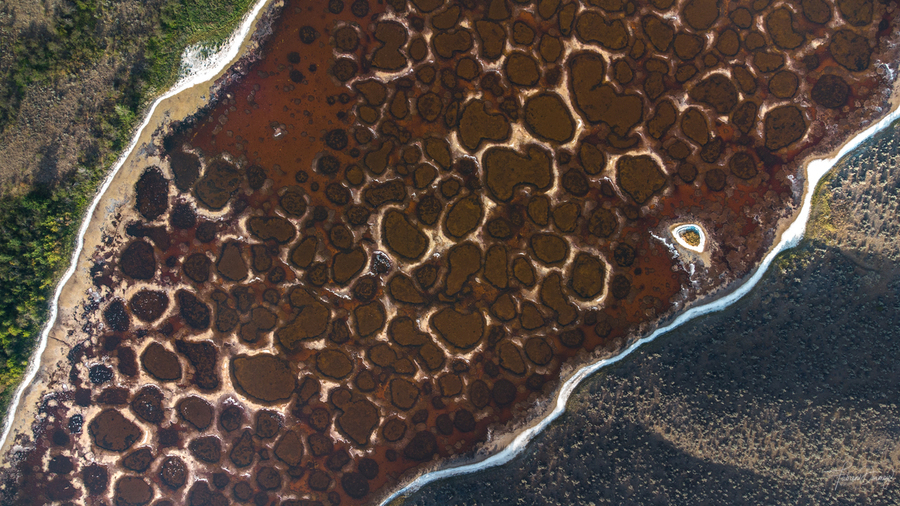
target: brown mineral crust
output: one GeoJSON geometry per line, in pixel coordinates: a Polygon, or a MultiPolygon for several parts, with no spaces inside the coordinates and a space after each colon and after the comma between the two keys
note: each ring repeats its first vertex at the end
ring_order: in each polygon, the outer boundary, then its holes
{"type": "Polygon", "coordinates": [[[746,134],[753,130],[755,127],[757,120],[758,105],[754,102],[750,101],[746,101],[738,106],[732,115],[731,120],[734,125],[742,132],[746,134]]]}
{"type": "Polygon", "coordinates": [[[477,20],[474,25],[480,41],[480,45],[481,55],[488,60],[495,60],[502,56],[506,38],[506,32],[500,24],[487,20],[477,20]]]}
{"type": "Polygon", "coordinates": [[[181,151],[174,151],[169,156],[169,162],[174,178],[174,182],[177,189],[182,192],[189,191],[200,175],[201,164],[198,156],[192,153],[181,151]]]}
{"type": "Polygon", "coordinates": [[[607,164],[607,159],[603,150],[588,142],[582,141],[579,148],[578,155],[584,170],[590,175],[596,175],[601,173],[605,168],[607,164]]]}
{"type": "Polygon", "coordinates": [[[691,60],[697,56],[703,49],[704,43],[703,39],[696,35],[682,32],[674,35],[674,50],[676,55],[682,60],[686,61],[691,60]]]}
{"type": "Polygon", "coordinates": [[[704,79],[690,89],[689,95],[693,100],[710,105],[720,114],[730,114],[738,102],[738,97],[736,88],[731,80],[721,74],[714,74],[704,79]]]}
{"type": "Polygon", "coordinates": [[[524,348],[527,358],[537,365],[541,366],[549,364],[553,358],[553,349],[543,337],[531,337],[525,343],[524,348]]]}
{"type": "Polygon", "coordinates": [[[425,252],[430,244],[430,239],[411,223],[404,214],[394,209],[390,209],[385,214],[383,220],[383,240],[388,249],[405,259],[412,260],[418,260],[425,252]]]}
{"type": "Polygon", "coordinates": [[[184,486],[187,481],[189,473],[183,460],[177,457],[172,456],[165,459],[160,466],[158,474],[161,482],[170,489],[176,490],[184,486]]]}
{"type": "Polygon", "coordinates": [[[729,167],[733,175],[741,179],[746,180],[752,179],[754,177],[758,174],[757,163],[750,154],[744,152],[740,152],[733,155],[729,161],[729,167]]]}
{"type": "Polygon", "coordinates": [[[318,246],[318,238],[314,236],[307,236],[297,243],[297,245],[291,250],[289,259],[292,264],[298,268],[304,269],[310,266],[314,260],[318,246]]]}
{"type": "Polygon", "coordinates": [[[430,336],[426,333],[419,330],[416,324],[411,318],[404,316],[393,318],[389,326],[388,333],[392,341],[402,346],[420,346],[432,341],[430,336]]]}
{"type": "Polygon", "coordinates": [[[486,102],[480,100],[476,100],[468,103],[463,110],[459,123],[459,138],[463,147],[474,153],[484,142],[505,142],[510,136],[510,125],[504,115],[497,113],[489,113],[486,102]]]}
{"type": "Polygon", "coordinates": [[[519,349],[516,345],[508,341],[502,341],[497,348],[497,355],[499,359],[499,365],[504,369],[516,375],[524,375],[526,371],[526,366],[519,349]]]}
{"type": "Polygon", "coordinates": [[[579,297],[586,300],[591,300],[598,296],[603,290],[605,281],[606,271],[606,267],[602,260],[587,253],[582,252],[577,254],[573,262],[569,279],[569,285],[573,292],[579,297]]]}
{"type": "Polygon", "coordinates": [[[418,431],[407,444],[404,449],[403,454],[406,458],[416,461],[423,461],[430,460],[437,451],[437,440],[434,434],[428,431],[418,431]]]}
{"type": "Polygon", "coordinates": [[[176,354],[158,343],[152,342],[144,351],[141,355],[141,363],[145,370],[157,379],[161,381],[174,381],[180,379],[182,375],[181,365],[176,354]]]}
{"type": "Polygon", "coordinates": [[[284,434],[278,441],[274,448],[274,453],[277,458],[290,466],[296,466],[300,464],[304,453],[304,449],[301,435],[295,430],[287,430],[284,434]]]}
{"type": "Polygon", "coordinates": [[[185,258],[182,264],[182,271],[187,278],[197,283],[204,283],[209,280],[210,272],[212,266],[212,262],[204,253],[194,253],[185,258]]]}
{"type": "Polygon", "coordinates": [[[183,399],[178,403],[177,408],[179,415],[197,429],[203,431],[211,425],[214,413],[211,405],[202,398],[194,396],[190,396],[183,399]]]}
{"type": "Polygon", "coordinates": [[[219,462],[221,458],[221,442],[216,436],[204,436],[193,439],[189,444],[188,448],[192,455],[199,460],[208,463],[214,464],[219,462]]]}
{"type": "Polygon", "coordinates": [[[484,215],[484,208],[480,198],[473,194],[465,197],[454,203],[449,210],[446,215],[444,223],[446,232],[453,238],[459,239],[463,238],[475,230],[481,222],[484,215]]]}
{"type": "Polygon", "coordinates": [[[502,245],[494,245],[489,248],[485,255],[484,268],[483,275],[486,280],[496,287],[502,289],[506,288],[509,282],[508,263],[508,255],[507,248],[502,245]]]}
{"type": "Polygon", "coordinates": [[[558,325],[565,326],[571,324],[578,318],[578,312],[576,306],[570,302],[562,289],[562,280],[560,274],[556,272],[551,272],[543,281],[541,285],[540,295],[542,303],[556,312],[558,325]]]}
{"type": "Polygon", "coordinates": [[[379,419],[378,408],[368,400],[362,399],[350,403],[344,406],[341,413],[337,418],[337,425],[343,434],[356,444],[363,447],[369,444],[369,438],[378,425],[379,419]]]}
{"type": "Polygon", "coordinates": [[[709,29],[717,20],[719,15],[720,3],[716,0],[689,0],[682,9],[682,15],[687,24],[696,31],[701,32],[709,29]]]}
{"type": "Polygon", "coordinates": [[[754,54],[753,62],[757,69],[764,73],[768,73],[773,72],[782,68],[784,64],[784,58],[781,54],[764,51],[759,51],[754,54]]]}
{"type": "Polygon", "coordinates": [[[784,7],[780,7],[770,12],[765,18],[766,31],[771,37],[774,43],[779,47],[786,50],[790,50],[795,49],[800,46],[805,42],[804,34],[795,32],[792,25],[792,14],[790,10],[784,7]]]}
{"type": "Polygon", "coordinates": [[[447,59],[451,58],[460,53],[467,52],[473,45],[473,38],[471,32],[465,29],[455,29],[457,30],[440,31],[432,37],[432,44],[435,54],[442,58],[447,59]]]}
{"type": "Polygon", "coordinates": [[[317,370],[324,375],[336,379],[341,379],[349,375],[353,369],[353,364],[346,354],[338,350],[331,349],[327,349],[317,353],[315,361],[317,370]]]}
{"type": "Polygon", "coordinates": [[[244,430],[241,435],[236,438],[229,453],[229,458],[236,467],[241,468],[251,465],[254,459],[255,448],[250,430],[244,430]]]}
{"type": "Polygon", "coordinates": [[[470,277],[481,269],[482,259],[482,251],[477,245],[471,242],[466,242],[451,248],[448,253],[448,268],[445,286],[445,291],[447,295],[452,296],[457,294],[470,277]]]}
{"type": "Polygon", "coordinates": [[[137,441],[142,438],[142,431],[137,425],[123,416],[117,409],[106,409],[93,418],[87,427],[93,444],[103,449],[116,452],[122,452],[128,449],[137,441]]]}
{"type": "Polygon", "coordinates": [[[119,267],[126,276],[138,280],[149,280],[154,278],[157,269],[157,265],[153,247],[147,242],[140,240],[136,240],[128,245],[123,251],[119,260],[119,267]]]}
{"type": "Polygon", "coordinates": [[[307,483],[310,489],[317,491],[326,491],[331,485],[333,480],[325,471],[315,470],[310,473],[307,483]]]}
{"type": "Polygon", "coordinates": [[[509,321],[516,317],[516,305],[511,296],[507,292],[497,298],[491,306],[491,313],[502,321],[509,321]]]}
{"type": "Polygon", "coordinates": [[[672,43],[675,32],[673,28],[669,25],[655,16],[649,15],[642,18],[642,26],[645,33],[648,37],[650,41],[657,50],[661,52],[667,52],[672,43]]]}
{"type": "Polygon", "coordinates": [[[740,49],[740,38],[737,32],[732,29],[726,29],[719,36],[716,43],[716,49],[724,55],[732,57],[737,55],[740,49]]]}
{"type": "Polygon", "coordinates": [[[754,94],[757,88],[756,77],[744,66],[735,66],[733,69],[733,75],[742,91],[747,94],[754,94]]]}
{"type": "Polygon", "coordinates": [[[386,101],[387,95],[387,87],[380,81],[373,79],[368,79],[366,80],[361,80],[354,83],[353,88],[358,91],[368,104],[375,106],[380,106],[386,101]]]}
{"type": "Polygon", "coordinates": [[[340,285],[345,285],[358,274],[361,272],[367,261],[366,251],[361,248],[355,248],[346,252],[338,252],[333,256],[332,267],[332,278],[334,282],[340,285]]]}
{"type": "Polygon", "coordinates": [[[623,156],[616,163],[616,181],[620,188],[626,193],[638,204],[643,205],[655,194],[665,187],[667,179],[656,161],[647,155],[633,156],[623,156]]]}
{"type": "Polygon", "coordinates": [[[287,401],[295,390],[295,377],[288,362],[275,355],[264,354],[248,356],[240,355],[231,360],[231,371],[238,391],[257,402],[270,403],[281,403],[287,401]]]}
{"type": "Polygon", "coordinates": [[[516,51],[509,55],[505,61],[503,69],[506,76],[510,83],[520,87],[532,87],[536,85],[540,79],[541,73],[538,62],[531,56],[522,52],[516,51]]]}
{"type": "Polygon", "coordinates": [[[165,292],[153,290],[142,289],[132,296],[129,302],[129,310],[135,317],[144,322],[151,323],[157,320],[167,310],[169,303],[169,299],[165,292]]]}
{"type": "Polygon", "coordinates": [[[785,99],[792,98],[796,92],[799,86],[799,79],[793,72],[782,70],[773,75],[768,84],[769,91],[778,98],[785,99]]]}
{"type": "Polygon", "coordinates": [[[245,176],[248,182],[248,186],[253,190],[260,190],[265,183],[267,176],[267,171],[262,167],[258,165],[250,165],[245,170],[245,176]]]}
{"type": "Polygon", "coordinates": [[[575,24],[575,30],[578,38],[587,43],[595,43],[609,50],[620,50],[626,47],[629,39],[627,30],[625,25],[621,19],[615,19],[608,21],[600,12],[589,10],[591,11],[585,11],[577,17],[575,24]]]}
{"type": "MultiPolygon", "coordinates": [[[[137,473],[142,473],[147,470],[153,461],[154,457],[151,450],[145,447],[136,450],[128,454],[121,462],[122,466],[129,470],[133,471],[137,473]]],[[[51,460],[51,465],[61,457],[59,456],[51,460]]],[[[65,462],[70,462],[67,466],[71,470],[71,461],[65,458],[65,462]]],[[[59,474],[68,474],[69,471],[63,471],[59,474]]]]}
{"type": "Polygon", "coordinates": [[[269,439],[278,434],[282,427],[282,423],[283,421],[281,415],[271,410],[261,410],[256,413],[255,430],[255,435],[262,439],[269,439]]]}
{"type": "Polygon", "coordinates": [[[567,241],[556,234],[544,233],[539,233],[530,237],[529,244],[535,256],[540,262],[549,265],[560,264],[565,261],[568,256],[569,250],[569,245],[567,241]]]}
{"type": "Polygon", "coordinates": [[[775,151],[788,146],[804,137],[808,129],[808,125],[800,108],[794,105],[783,105],[770,110],[766,114],[764,120],[766,148],[775,151]]]}
{"type": "Polygon", "coordinates": [[[484,316],[479,312],[463,313],[449,306],[437,312],[431,318],[431,324],[441,337],[450,344],[463,350],[471,348],[478,344],[484,334],[485,326],[484,316]]]}
{"type": "Polygon", "coordinates": [[[546,190],[552,183],[551,159],[549,153],[536,146],[532,145],[526,148],[525,153],[521,154],[515,150],[503,147],[496,147],[488,148],[481,159],[484,169],[484,181],[490,194],[494,199],[504,202],[511,200],[515,190],[519,185],[530,185],[539,190],[546,190]]]}
{"type": "Polygon", "coordinates": [[[142,419],[153,424],[158,424],[163,421],[165,406],[163,405],[164,397],[162,392],[156,386],[145,386],[136,393],[131,403],[131,410],[142,419]]]}
{"type": "Polygon", "coordinates": [[[402,274],[397,274],[391,278],[387,285],[391,296],[395,301],[408,304],[424,304],[426,300],[409,277],[402,274]]]}
{"type": "Polygon", "coordinates": [[[252,244],[250,249],[251,255],[251,267],[255,273],[264,273],[269,271],[272,267],[273,263],[273,259],[268,247],[262,244],[252,244]]]}
{"type": "Polygon", "coordinates": [[[367,186],[363,193],[363,198],[367,204],[376,209],[382,205],[390,203],[401,203],[406,199],[407,193],[406,185],[399,178],[382,183],[377,183],[367,186]]]}
{"type": "Polygon", "coordinates": [[[243,245],[235,241],[231,241],[226,243],[221,250],[216,263],[217,272],[225,279],[236,282],[244,280],[249,275],[249,270],[242,254],[243,245]]]}
{"type": "Polygon", "coordinates": [[[720,191],[724,189],[726,182],[726,175],[720,168],[712,168],[704,174],[704,182],[709,189],[713,191],[720,191]]]}
{"type": "Polygon", "coordinates": [[[523,257],[517,257],[513,262],[512,266],[513,268],[512,272],[517,281],[519,281],[522,285],[530,287],[535,284],[535,272],[533,267],[527,259],[523,257]]]}
{"type": "Polygon", "coordinates": [[[285,244],[291,241],[296,235],[296,230],[293,224],[289,221],[283,218],[275,216],[254,216],[247,221],[248,228],[252,235],[263,241],[272,240],[279,244],[285,244]]]}
{"type": "Polygon", "coordinates": [[[838,109],[843,107],[847,102],[850,95],[850,88],[846,81],[839,76],[831,74],[825,74],[819,78],[813,86],[810,95],[813,101],[819,105],[831,109],[838,109]]]}
{"type": "Polygon", "coordinates": [[[525,124],[531,134],[541,140],[554,143],[566,143],[573,138],[575,130],[575,122],[568,108],[556,93],[540,93],[527,98],[525,102],[525,114],[524,118],[525,124]]]}
{"type": "Polygon", "coordinates": [[[279,205],[290,215],[298,217],[302,217],[306,212],[307,208],[307,204],[305,199],[303,190],[301,188],[292,186],[287,188],[281,195],[279,199],[279,205]]]}
{"type": "Polygon", "coordinates": [[[154,491],[150,484],[143,478],[131,476],[123,476],[115,483],[114,501],[117,506],[142,506],[147,504],[154,498],[154,491]]]}
{"type": "Polygon", "coordinates": [[[341,82],[347,82],[357,75],[359,69],[357,64],[352,58],[340,58],[336,60],[331,68],[331,72],[335,79],[341,82]]]}
{"type": "Polygon", "coordinates": [[[364,338],[374,334],[382,329],[386,322],[386,313],[383,305],[379,300],[368,304],[358,306],[354,311],[354,318],[356,322],[356,326],[359,336],[364,338]]]}
{"type": "Polygon", "coordinates": [[[656,107],[653,115],[647,123],[647,128],[648,132],[653,138],[658,139],[662,138],[669,129],[676,123],[678,112],[670,100],[662,100],[656,107]]]}
{"type": "Polygon", "coordinates": [[[141,215],[150,222],[158,218],[168,210],[169,204],[168,191],[169,183],[162,173],[159,168],[154,166],[146,169],[138,180],[135,186],[136,200],[136,208],[141,215]]]}
{"type": "Polygon", "coordinates": [[[391,418],[385,422],[382,428],[382,436],[389,442],[395,442],[403,438],[407,429],[407,427],[405,423],[399,419],[395,418],[391,418]]]}
{"type": "Polygon", "coordinates": [[[205,390],[215,390],[219,385],[219,378],[216,368],[218,355],[218,351],[215,345],[210,341],[203,341],[195,343],[181,340],[175,342],[176,350],[180,353],[186,356],[188,360],[194,368],[194,373],[192,381],[198,387],[205,390]]]}
{"type": "Polygon", "coordinates": [[[693,107],[686,110],[682,117],[681,125],[681,129],[685,136],[699,145],[704,146],[709,140],[709,128],[705,117],[699,109],[693,107]]]}
{"type": "Polygon", "coordinates": [[[571,57],[568,62],[570,87],[574,95],[574,104],[579,113],[590,123],[606,123],[618,136],[626,136],[633,126],[637,125],[643,117],[643,104],[640,96],[629,94],[619,95],[612,86],[602,83],[605,72],[605,62],[598,53],[580,53],[571,57]]]}
{"type": "Polygon", "coordinates": [[[118,332],[126,332],[130,326],[130,316],[126,309],[123,300],[116,298],[103,310],[103,316],[104,320],[111,330],[118,332]]]}
{"type": "MultiPolygon", "coordinates": [[[[837,3],[842,16],[853,26],[864,26],[872,22],[873,16],[873,0],[838,0],[837,3]]],[[[804,2],[804,9],[806,8],[804,2]]]]}
{"type": "Polygon", "coordinates": [[[217,159],[207,167],[203,176],[194,187],[195,194],[199,202],[211,210],[219,210],[225,207],[233,195],[239,188],[243,179],[242,174],[232,163],[222,159],[217,159]]]}
{"type": "Polygon", "coordinates": [[[274,333],[276,337],[284,348],[288,350],[294,350],[302,341],[316,338],[324,334],[331,319],[331,314],[328,308],[305,289],[298,287],[291,291],[290,297],[291,305],[299,310],[294,318],[274,333]]]}
{"type": "Polygon", "coordinates": [[[415,384],[408,380],[403,378],[394,378],[389,382],[390,399],[392,404],[400,410],[407,411],[414,407],[419,398],[420,394],[419,388],[415,384]]]}
{"type": "Polygon", "coordinates": [[[180,290],[175,294],[179,309],[179,313],[187,325],[196,330],[201,331],[209,328],[211,320],[211,312],[209,306],[190,292],[186,290],[180,290]]]}
{"type": "Polygon", "coordinates": [[[849,70],[855,72],[861,72],[869,67],[872,51],[868,41],[865,37],[861,36],[850,30],[845,29],[837,32],[832,36],[828,49],[829,52],[837,63],[849,70]]]}

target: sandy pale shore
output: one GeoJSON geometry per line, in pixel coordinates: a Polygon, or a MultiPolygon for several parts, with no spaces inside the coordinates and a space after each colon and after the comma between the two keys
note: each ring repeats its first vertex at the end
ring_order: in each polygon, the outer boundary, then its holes
{"type": "Polygon", "coordinates": [[[61,280],[51,304],[50,320],[42,335],[26,377],[18,388],[7,415],[0,452],[0,465],[8,466],[18,447],[27,446],[31,436],[30,426],[39,416],[40,401],[49,391],[48,387],[66,377],[67,355],[74,345],[85,337],[78,335],[82,323],[78,319],[85,306],[100,295],[93,284],[90,272],[96,247],[102,244],[104,236],[116,236],[119,220],[114,219],[122,209],[133,205],[133,186],[144,169],[158,162],[157,150],[153,144],[154,135],[174,122],[187,118],[209,104],[218,82],[234,71],[235,64],[252,53],[258,46],[257,33],[262,27],[261,22],[268,13],[282,4],[281,0],[258,0],[227,44],[217,53],[205,61],[189,62],[192,72],[151,105],[147,116],[136,132],[130,146],[114,166],[89,209],[78,238],[72,264],[61,280]]]}

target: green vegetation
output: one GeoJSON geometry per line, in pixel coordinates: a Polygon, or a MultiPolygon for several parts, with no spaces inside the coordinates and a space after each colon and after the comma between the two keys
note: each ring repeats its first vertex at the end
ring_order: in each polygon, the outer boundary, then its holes
{"type": "Polygon", "coordinates": [[[48,301],[71,256],[79,223],[99,184],[129,140],[140,116],[153,99],[177,80],[181,55],[186,47],[200,43],[214,47],[234,30],[252,0],[166,0],[151,7],[135,1],[132,7],[141,11],[142,27],[121,34],[114,18],[116,6],[101,0],[73,0],[55,14],[55,26],[31,28],[17,40],[4,60],[13,62],[7,67],[0,67],[0,132],[14,127],[18,109],[29,86],[51,84],[67,76],[76,76],[104,58],[124,62],[102,108],[90,118],[92,147],[79,154],[77,169],[51,182],[44,182],[25,194],[7,196],[0,200],[0,292],[5,294],[0,306],[0,400],[4,405],[27,365],[27,361],[48,314],[48,301]]]}

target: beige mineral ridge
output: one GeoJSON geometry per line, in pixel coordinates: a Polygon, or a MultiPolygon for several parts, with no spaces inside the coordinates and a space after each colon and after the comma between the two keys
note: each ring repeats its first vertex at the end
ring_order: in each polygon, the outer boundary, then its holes
{"type": "Polygon", "coordinates": [[[36,374],[23,389],[16,411],[6,414],[13,417],[9,432],[0,449],[0,466],[10,466],[11,451],[18,445],[27,446],[30,441],[30,426],[39,416],[40,401],[49,391],[48,385],[54,382],[65,383],[67,373],[67,355],[74,345],[85,338],[80,330],[82,323],[76,317],[87,299],[98,293],[92,281],[90,271],[95,253],[102,243],[104,236],[122,234],[117,229],[127,218],[127,214],[134,214],[134,185],[146,167],[160,163],[159,157],[153,154],[156,150],[152,148],[154,135],[173,123],[187,118],[209,102],[216,82],[231,71],[235,64],[259,45],[252,38],[259,26],[259,22],[270,8],[280,6],[283,0],[259,0],[249,12],[257,12],[252,20],[245,20],[253,25],[241,41],[236,55],[230,60],[212,77],[159,102],[146,124],[136,134],[136,140],[95,207],[84,235],[84,245],[77,258],[75,271],[60,290],[57,316],[49,332],[46,347],[40,356],[36,374]]]}

